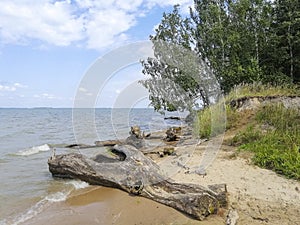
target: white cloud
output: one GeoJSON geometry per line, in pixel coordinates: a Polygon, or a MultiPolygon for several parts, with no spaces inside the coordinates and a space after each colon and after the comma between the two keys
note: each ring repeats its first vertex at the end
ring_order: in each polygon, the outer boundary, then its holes
{"type": "Polygon", "coordinates": [[[142,5],[143,1],[144,0],[117,0],[116,1],[115,0],[117,7],[123,10],[128,11],[134,11],[138,10],[138,8],[142,5]]]}
{"type": "Polygon", "coordinates": [[[179,3],[184,6],[193,4],[193,0],[187,0],[113,0],[100,1],[96,0],[77,0],[73,1],[67,0],[21,0],[1,0],[0,15],[0,41],[3,43],[24,44],[30,44],[30,40],[38,40],[43,47],[45,43],[60,46],[67,46],[73,44],[95,49],[100,49],[108,46],[118,41],[122,42],[128,39],[127,31],[137,23],[137,19],[145,14],[153,7],[157,5],[162,7],[174,5],[179,3]]]}
{"type": "Polygon", "coordinates": [[[13,92],[20,88],[27,88],[27,86],[19,83],[9,84],[1,84],[0,82],[0,91],[4,91],[13,92]]]}
{"type": "Polygon", "coordinates": [[[44,99],[55,100],[60,100],[63,98],[59,97],[58,97],[52,94],[44,93],[39,95],[37,94],[33,95],[34,98],[44,99]]]}
{"type": "Polygon", "coordinates": [[[78,89],[81,93],[82,92],[87,96],[93,96],[93,93],[89,92],[86,88],[81,87],[78,89]]]}
{"type": "Polygon", "coordinates": [[[26,44],[28,39],[37,39],[54,45],[65,46],[70,44],[75,41],[79,41],[83,38],[82,27],[82,19],[73,14],[72,6],[67,1],[63,1],[51,3],[52,2],[44,0],[36,1],[32,0],[18,1],[12,1],[2,0],[0,10],[0,33],[3,43],[17,43],[26,44]]]}
{"type": "Polygon", "coordinates": [[[16,87],[13,86],[3,85],[0,84],[0,91],[16,91],[16,87]]]}
{"type": "Polygon", "coordinates": [[[46,93],[45,93],[40,96],[43,98],[50,99],[54,99],[55,98],[54,95],[46,93]]]}
{"type": "Polygon", "coordinates": [[[93,49],[102,48],[111,45],[115,42],[120,41],[126,41],[127,37],[124,32],[125,32],[131,27],[135,24],[135,16],[131,14],[127,14],[123,11],[118,9],[108,9],[103,11],[93,10],[90,14],[91,18],[87,22],[86,26],[86,30],[88,38],[87,43],[87,47],[93,49]]]}
{"type": "Polygon", "coordinates": [[[28,86],[18,83],[14,83],[13,86],[17,88],[27,88],[28,86]]]}

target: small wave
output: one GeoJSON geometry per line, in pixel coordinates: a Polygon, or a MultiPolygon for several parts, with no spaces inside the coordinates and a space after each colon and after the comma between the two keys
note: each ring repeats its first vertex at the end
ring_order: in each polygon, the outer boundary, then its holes
{"type": "Polygon", "coordinates": [[[7,219],[0,221],[0,225],[10,224],[13,225],[17,225],[25,222],[31,219],[39,214],[45,209],[51,205],[51,203],[60,202],[65,201],[70,193],[72,191],[70,190],[71,191],[62,192],[58,192],[45,197],[30,208],[24,212],[15,217],[16,218],[7,219]]]}
{"type": "Polygon", "coordinates": [[[39,152],[43,152],[48,151],[51,149],[49,145],[48,144],[44,144],[44,145],[37,146],[31,147],[31,148],[19,151],[16,153],[15,154],[15,155],[20,156],[28,156],[39,153],[39,152]]]}
{"type": "Polygon", "coordinates": [[[14,219],[12,222],[13,225],[17,225],[26,221],[34,217],[43,211],[44,208],[47,204],[47,200],[45,199],[43,199],[37,203],[24,213],[14,219]]]}
{"type": "Polygon", "coordinates": [[[69,181],[68,184],[74,185],[73,186],[76,190],[85,188],[89,186],[89,184],[83,181],[75,180],[71,180],[73,181],[69,181]]]}
{"type": "Polygon", "coordinates": [[[73,186],[67,190],[54,193],[49,195],[45,197],[30,208],[24,212],[18,215],[17,217],[9,219],[0,220],[0,225],[4,225],[8,224],[17,225],[25,222],[31,219],[39,214],[53,203],[61,202],[66,200],[74,188],[76,190],[85,188],[89,186],[89,184],[83,181],[77,180],[72,180],[66,183],[73,186]]]}
{"type": "Polygon", "coordinates": [[[51,202],[60,202],[65,201],[70,193],[70,191],[66,193],[62,192],[58,192],[50,195],[44,198],[48,201],[51,202]]]}

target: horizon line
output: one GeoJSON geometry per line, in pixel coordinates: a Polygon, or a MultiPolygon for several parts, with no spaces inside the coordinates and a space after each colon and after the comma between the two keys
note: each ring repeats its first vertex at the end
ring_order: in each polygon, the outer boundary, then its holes
{"type": "Polygon", "coordinates": [[[53,107],[0,107],[0,109],[155,109],[152,107],[135,107],[131,108],[127,107],[128,108],[122,107],[96,107],[92,108],[84,107],[53,107]]]}

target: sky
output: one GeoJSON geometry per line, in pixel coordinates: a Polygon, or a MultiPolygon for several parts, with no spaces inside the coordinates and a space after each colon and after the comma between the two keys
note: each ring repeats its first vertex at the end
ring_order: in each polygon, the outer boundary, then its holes
{"type": "MultiPolygon", "coordinates": [[[[87,97],[97,93],[95,107],[113,107],[125,88],[133,93],[136,87],[133,83],[143,78],[139,62],[119,69],[111,75],[96,93],[91,93],[88,87],[83,88],[81,84],[85,76],[99,59],[104,58],[112,51],[134,43],[149,40],[149,35],[153,33],[155,28],[161,20],[163,12],[170,12],[174,4],[180,4],[183,15],[188,13],[188,7],[193,5],[193,0],[62,0],[0,0],[0,107],[15,107],[20,108],[43,107],[73,107],[76,94],[82,91],[87,97]]],[[[135,106],[147,106],[149,102],[145,96],[141,96],[135,106]]],[[[100,69],[96,76],[108,76],[102,74],[100,69]]]]}

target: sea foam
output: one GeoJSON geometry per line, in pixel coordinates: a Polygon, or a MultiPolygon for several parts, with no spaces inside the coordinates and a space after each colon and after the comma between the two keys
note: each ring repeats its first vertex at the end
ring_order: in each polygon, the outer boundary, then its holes
{"type": "Polygon", "coordinates": [[[71,191],[70,191],[66,193],[62,192],[58,192],[50,195],[44,198],[48,201],[51,202],[61,202],[66,200],[67,198],[67,197],[71,191]]]}
{"type": "Polygon", "coordinates": [[[73,181],[70,181],[66,184],[71,184],[76,190],[85,188],[89,186],[89,184],[83,181],[75,180],[71,180],[73,181]]]}
{"type": "Polygon", "coordinates": [[[37,146],[31,147],[31,148],[19,151],[16,153],[15,154],[15,155],[22,156],[28,156],[40,153],[41,152],[50,151],[51,148],[50,147],[48,144],[44,144],[44,145],[37,146]]]}
{"type": "Polygon", "coordinates": [[[68,191],[64,192],[58,192],[45,197],[38,202],[34,205],[22,213],[15,217],[10,219],[7,219],[0,221],[0,225],[5,224],[17,225],[25,222],[33,218],[39,214],[45,209],[51,205],[52,203],[65,201],[70,193],[72,191],[68,191]]]}
{"type": "Polygon", "coordinates": [[[73,190],[75,189],[76,190],[85,188],[89,186],[89,184],[83,181],[76,180],[72,180],[66,183],[72,186],[72,188],[66,189],[64,191],[60,191],[49,195],[45,197],[38,202],[27,210],[15,217],[16,218],[10,219],[0,220],[0,225],[4,225],[8,224],[17,225],[25,222],[35,217],[36,216],[49,206],[54,203],[65,201],[73,190]]]}

